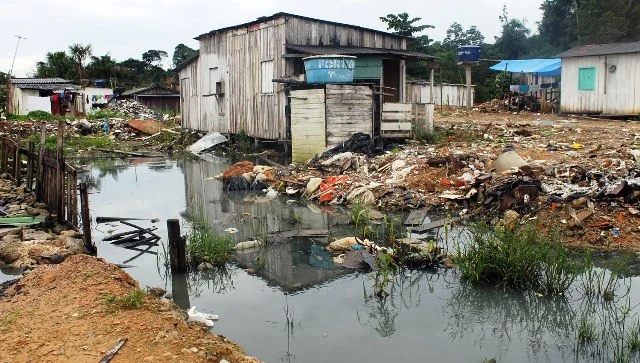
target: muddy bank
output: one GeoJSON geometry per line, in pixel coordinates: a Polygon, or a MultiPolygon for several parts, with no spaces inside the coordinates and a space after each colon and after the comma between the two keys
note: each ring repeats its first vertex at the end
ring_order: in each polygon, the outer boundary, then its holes
{"type": "Polygon", "coordinates": [[[259,362],[254,358],[246,356],[240,347],[222,336],[211,334],[207,328],[197,323],[185,323],[186,314],[177,310],[166,300],[147,294],[133,295],[139,288],[138,283],[125,272],[101,259],[83,255],[76,255],[57,265],[40,266],[29,273],[18,282],[4,290],[0,298],[0,331],[3,337],[0,341],[0,350],[5,360],[11,362],[46,361],[96,362],[122,338],[128,339],[125,344],[114,357],[113,362],[153,362],[158,361],[209,362],[259,362]]]}
{"type": "Polygon", "coordinates": [[[81,253],[88,253],[83,243],[82,234],[71,227],[56,223],[55,216],[50,213],[44,203],[37,202],[35,197],[23,187],[16,187],[4,174],[0,180],[0,267],[11,267],[21,269],[32,268],[40,264],[59,263],[69,256],[81,253]]]}

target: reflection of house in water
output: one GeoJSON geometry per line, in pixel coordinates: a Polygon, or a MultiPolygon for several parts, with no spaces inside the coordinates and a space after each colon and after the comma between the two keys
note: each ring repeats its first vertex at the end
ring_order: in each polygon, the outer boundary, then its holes
{"type": "MultiPolygon", "coordinates": [[[[223,172],[228,166],[227,159],[217,158],[216,162],[198,161],[185,163],[185,182],[187,210],[199,213],[219,232],[230,227],[237,228],[238,232],[234,236],[237,243],[255,238],[262,239],[269,233],[303,230],[328,230],[329,220],[328,215],[299,201],[288,203],[282,198],[268,199],[260,193],[238,192],[230,193],[225,191],[222,181],[210,179],[223,172]]],[[[345,273],[342,269],[332,269],[333,265],[331,256],[308,237],[295,239],[261,251],[257,250],[237,254],[238,263],[246,267],[260,265],[264,269],[257,269],[260,276],[286,290],[296,290],[322,283],[345,273]]]]}

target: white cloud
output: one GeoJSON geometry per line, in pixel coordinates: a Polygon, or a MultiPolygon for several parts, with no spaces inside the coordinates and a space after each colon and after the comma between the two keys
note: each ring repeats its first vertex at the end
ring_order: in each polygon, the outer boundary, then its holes
{"type": "Polygon", "coordinates": [[[431,0],[424,1],[404,0],[385,1],[343,0],[304,1],[296,0],[248,0],[241,2],[229,0],[204,1],[196,0],[112,0],[105,2],[65,0],[21,0],[1,5],[0,22],[5,30],[0,35],[0,71],[8,72],[16,42],[14,35],[19,34],[29,39],[21,42],[16,61],[14,74],[23,76],[35,69],[35,61],[43,59],[47,51],[65,50],[72,43],[92,44],[95,55],[109,54],[118,60],[124,60],[131,57],[140,59],[142,53],[150,49],[163,49],[171,55],[175,46],[181,42],[196,49],[199,45],[192,38],[213,29],[230,26],[282,11],[312,17],[382,30],[387,30],[378,17],[391,13],[408,12],[411,16],[423,18],[422,23],[437,26],[427,32],[430,37],[439,40],[443,39],[449,26],[456,21],[466,28],[475,24],[490,42],[501,31],[498,16],[502,14],[502,8],[505,3],[512,18],[528,18],[527,26],[534,31],[541,16],[539,8],[542,0],[525,1],[517,0],[456,0],[455,4],[431,0]]]}

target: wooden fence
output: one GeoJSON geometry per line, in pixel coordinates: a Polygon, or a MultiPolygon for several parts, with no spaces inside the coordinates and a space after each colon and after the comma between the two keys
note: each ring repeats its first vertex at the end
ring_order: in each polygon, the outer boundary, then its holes
{"type": "Polygon", "coordinates": [[[95,252],[95,246],[91,239],[90,220],[86,185],[78,185],[77,172],[76,168],[64,161],[63,146],[64,121],[60,121],[58,125],[58,134],[56,151],[45,148],[46,126],[45,122],[41,124],[40,142],[37,149],[34,141],[28,141],[26,149],[22,144],[19,134],[15,139],[7,137],[0,137],[0,173],[5,173],[18,186],[24,186],[26,190],[35,195],[38,200],[46,204],[51,212],[56,215],[58,223],[71,225],[75,228],[82,228],[85,247],[91,252],[95,252]],[[79,193],[81,201],[81,215],[79,218],[78,207],[78,197],[79,193]]]}

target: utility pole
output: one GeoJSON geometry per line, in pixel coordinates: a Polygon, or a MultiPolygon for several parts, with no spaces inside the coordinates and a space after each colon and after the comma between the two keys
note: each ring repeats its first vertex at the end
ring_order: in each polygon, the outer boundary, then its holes
{"type": "Polygon", "coordinates": [[[28,39],[20,35],[14,35],[14,37],[18,38],[18,39],[12,62],[11,68],[9,71],[9,78],[11,78],[12,73],[16,57],[19,45],[21,40],[23,39],[28,40],[28,39]]]}

